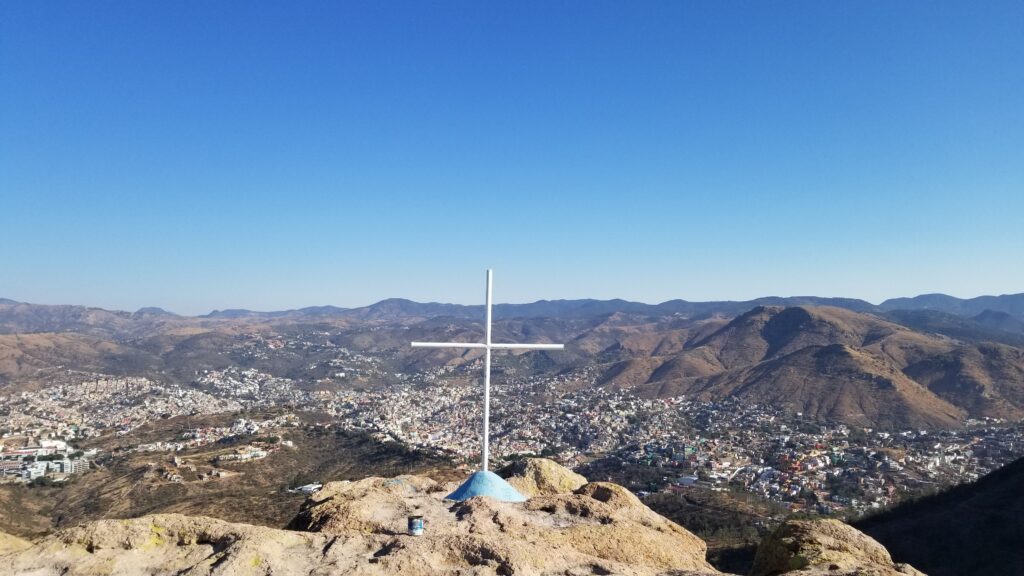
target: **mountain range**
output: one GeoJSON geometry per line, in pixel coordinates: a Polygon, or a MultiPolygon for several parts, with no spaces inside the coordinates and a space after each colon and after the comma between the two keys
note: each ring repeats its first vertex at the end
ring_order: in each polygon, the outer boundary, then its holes
{"type": "MultiPolygon", "coordinates": [[[[1020,331],[1024,322],[1024,293],[1010,295],[986,296],[964,299],[942,294],[930,294],[889,299],[877,305],[860,299],[816,296],[765,297],[744,301],[717,301],[695,302],[677,299],[657,304],[649,304],[618,299],[604,300],[587,299],[565,300],[544,300],[521,304],[494,304],[494,318],[516,318],[549,317],[554,318],[585,317],[618,313],[658,316],[676,314],[690,317],[717,314],[734,315],[758,306],[831,306],[859,312],[881,314],[896,311],[930,311],[968,318],[993,328],[1020,331]]],[[[364,307],[345,308],[328,305],[288,310],[263,312],[244,309],[215,310],[197,318],[267,318],[337,316],[364,319],[391,319],[408,316],[419,317],[446,316],[476,318],[483,314],[483,306],[439,303],[423,303],[400,298],[389,298],[364,307]]],[[[178,316],[159,307],[144,307],[133,313],[116,311],[110,312],[99,308],[78,306],[34,305],[0,297],[0,306],[28,305],[37,310],[46,307],[54,314],[73,314],[77,311],[107,312],[121,317],[178,316]]]]}
{"type": "MultiPolygon", "coordinates": [[[[767,405],[814,419],[885,428],[944,428],[958,426],[970,418],[1024,419],[1024,294],[963,300],[940,295],[890,300],[878,306],[859,300],[809,297],[765,298],[744,302],[688,302],[676,300],[654,305],[616,300],[541,301],[530,304],[503,304],[495,306],[494,340],[566,342],[565,352],[501,355],[496,363],[534,374],[569,374],[587,368],[587,385],[627,390],[645,397],[685,396],[708,400],[731,398],[767,405]]],[[[301,380],[319,358],[292,351],[258,358],[229,352],[235,339],[246,333],[291,334],[320,330],[336,344],[352,350],[386,355],[396,370],[411,371],[425,367],[471,363],[479,354],[454,350],[410,350],[409,340],[481,340],[483,307],[389,299],[366,307],[350,309],[324,306],[277,312],[225,310],[198,317],[177,316],[158,308],[145,308],[133,313],[83,307],[0,303],[0,387],[10,384],[39,385],[40,375],[61,367],[101,373],[145,375],[187,383],[196,370],[241,366],[301,380]]]]}

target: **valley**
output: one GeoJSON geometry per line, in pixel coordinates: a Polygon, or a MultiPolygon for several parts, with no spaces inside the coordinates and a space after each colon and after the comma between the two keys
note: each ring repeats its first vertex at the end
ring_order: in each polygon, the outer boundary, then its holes
{"type": "MultiPolygon", "coordinates": [[[[903,315],[854,303],[845,307],[748,303],[638,307],[629,303],[584,301],[496,307],[495,341],[567,342],[565,352],[507,353],[493,358],[492,455],[500,465],[528,455],[546,455],[593,478],[613,480],[639,493],[649,505],[706,538],[722,564],[751,562],[743,551],[782,519],[796,513],[853,519],[981,477],[1024,455],[1024,353],[1008,331],[997,340],[965,338],[962,321],[946,334],[899,323],[903,315]]],[[[130,314],[83,308],[0,304],[0,335],[1,531],[30,536],[104,517],[180,512],[282,528],[305,497],[296,487],[333,480],[415,471],[441,478],[472,467],[479,456],[480,352],[410,349],[412,340],[478,341],[483,335],[473,307],[386,301],[362,310],[324,308],[276,313],[225,312],[186,318],[151,309],[130,314]]]]}

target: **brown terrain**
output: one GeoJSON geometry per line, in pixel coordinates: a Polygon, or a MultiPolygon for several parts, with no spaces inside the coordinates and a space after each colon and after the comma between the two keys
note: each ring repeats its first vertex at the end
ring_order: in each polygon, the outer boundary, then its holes
{"type": "Polygon", "coordinates": [[[824,419],[862,426],[937,428],[956,426],[968,416],[1024,417],[1024,402],[1020,395],[1024,387],[1024,357],[1019,349],[997,344],[965,344],[937,335],[923,334],[874,316],[836,308],[760,307],[742,315],[708,335],[687,341],[684,350],[659,356],[655,352],[615,363],[604,373],[603,383],[655,396],[689,395],[708,400],[734,397],[824,419]],[[961,359],[964,367],[958,368],[945,359],[950,356],[961,359]],[[936,369],[927,370],[932,363],[946,368],[939,376],[936,369]]]}
{"type": "MultiPolygon", "coordinates": [[[[222,414],[197,417],[179,417],[151,422],[124,436],[106,436],[85,442],[82,448],[97,447],[104,452],[93,469],[56,486],[0,483],[0,531],[29,539],[62,528],[105,518],[127,518],[156,513],[175,513],[210,516],[224,520],[283,528],[296,513],[305,497],[289,488],[327,479],[358,479],[368,475],[427,474],[444,481],[456,475],[449,460],[410,450],[396,443],[381,443],[362,434],[305,424],[282,434],[284,440],[293,440],[294,446],[276,450],[264,459],[251,462],[214,464],[215,457],[234,450],[237,442],[219,443],[177,452],[177,465],[167,452],[138,453],[123,451],[119,448],[175,437],[193,426],[227,426],[239,415],[222,414]],[[180,482],[167,481],[166,474],[181,475],[180,482]],[[213,478],[208,473],[216,467],[223,475],[213,478]]],[[[278,412],[248,412],[244,417],[262,419],[274,417],[278,412]]],[[[302,414],[306,424],[318,421],[316,414],[302,414]]]]}
{"type": "MultiPolygon", "coordinates": [[[[554,317],[507,317],[496,322],[494,338],[499,341],[527,340],[568,342],[566,352],[505,356],[504,363],[522,373],[553,373],[585,367],[596,371],[593,380],[568,385],[591,385],[630,389],[647,396],[688,395],[707,400],[731,397],[853,425],[888,428],[939,428],[959,426],[966,418],[993,417],[1012,419],[1024,418],[1024,349],[1007,344],[1012,336],[966,317],[938,324],[931,315],[931,330],[954,324],[949,334],[915,329],[887,319],[901,317],[894,312],[865,312],[866,303],[852,301],[852,309],[823,306],[757,306],[730,318],[727,312],[740,308],[743,303],[718,303],[706,317],[667,311],[697,305],[671,303],[645,308],[627,303],[584,302],[527,304],[554,317]],[[606,311],[616,307],[631,310],[589,315],[588,310],[606,311]],[[964,334],[1003,341],[965,339],[964,334]]],[[[181,317],[153,309],[132,314],[79,307],[0,303],[0,388],[19,390],[41,388],[63,370],[144,376],[187,384],[197,371],[239,365],[306,381],[318,376],[303,371],[317,359],[284,352],[260,360],[223,353],[242,333],[301,334],[317,329],[338,345],[354,350],[386,355],[397,370],[470,362],[480,355],[470,351],[408,349],[408,340],[478,340],[481,336],[475,308],[387,301],[371,307],[349,311],[327,307],[277,313],[219,312],[206,317],[181,317]]],[[[999,318],[1001,326],[1013,326],[1004,313],[982,316],[999,318]]],[[[910,316],[919,323],[922,313],[910,316]]]]}
{"type": "MultiPolygon", "coordinates": [[[[60,575],[197,574],[239,575],[260,574],[405,574],[416,575],[465,574],[600,574],[693,576],[719,574],[705,559],[706,544],[693,534],[651,511],[624,487],[605,482],[580,483],[573,473],[549,462],[527,463],[512,481],[525,482],[537,490],[525,503],[515,504],[479,497],[461,503],[443,500],[457,482],[440,483],[426,476],[372,477],[353,482],[331,482],[307,500],[287,531],[196,516],[158,514],[127,520],[99,520],[63,530],[30,543],[17,538],[0,537],[0,572],[7,574],[60,575]],[[405,534],[406,519],[411,513],[423,516],[427,526],[423,537],[405,534]]],[[[895,564],[881,545],[845,524],[829,521],[785,523],[764,541],[756,554],[755,575],[786,574],[876,575],[921,574],[907,565],[895,564]]]]}

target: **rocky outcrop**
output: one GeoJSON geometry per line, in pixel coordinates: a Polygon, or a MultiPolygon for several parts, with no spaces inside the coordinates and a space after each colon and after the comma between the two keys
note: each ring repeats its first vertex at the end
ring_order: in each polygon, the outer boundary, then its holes
{"type": "MultiPolygon", "coordinates": [[[[420,477],[405,476],[391,479],[370,478],[355,482],[330,482],[310,500],[290,527],[333,535],[350,542],[354,537],[374,544],[374,564],[385,573],[452,574],[475,566],[495,574],[659,574],[674,570],[716,573],[705,559],[706,543],[682,528],[651,511],[623,487],[604,483],[586,484],[574,492],[536,496],[519,505],[479,497],[456,503],[442,499],[453,488],[420,477]],[[408,515],[423,515],[427,527],[422,537],[409,537],[403,533],[408,515]]],[[[559,485],[548,480],[572,476],[552,469],[558,465],[550,461],[528,469],[549,471],[539,477],[538,485],[549,491],[559,485]]]]}
{"type": "Polygon", "coordinates": [[[321,534],[301,533],[176,514],[161,514],[128,520],[103,520],[64,530],[37,542],[33,547],[18,553],[0,557],[0,574],[41,576],[74,575],[118,575],[156,574],[233,575],[265,574],[286,575],[314,574],[330,565],[322,553],[331,539],[321,534]]]}
{"type": "MultiPolygon", "coordinates": [[[[360,576],[403,575],[543,575],[707,576],[720,574],[705,561],[706,543],[681,527],[650,510],[628,490],[616,484],[601,482],[579,484],[580,477],[550,461],[525,462],[515,474],[538,493],[523,503],[507,503],[480,496],[459,503],[443,499],[457,483],[442,484],[422,476],[374,477],[352,482],[331,482],[309,498],[287,530],[231,523],[211,518],[163,514],[127,520],[103,520],[63,530],[30,545],[13,538],[5,552],[0,547],[0,574],[44,576],[134,575],[138,574],[206,576],[291,575],[315,576],[341,574],[360,576]],[[409,515],[422,515],[427,527],[420,537],[405,533],[409,515]]],[[[874,575],[920,574],[909,567],[896,565],[879,543],[839,521],[788,521],[764,541],[755,560],[755,575],[789,574],[874,575]]]]}
{"type": "Polygon", "coordinates": [[[527,497],[571,493],[580,488],[588,482],[586,478],[546,458],[529,458],[514,462],[503,470],[499,471],[499,475],[506,479],[514,488],[527,497]]]}
{"type": "Polygon", "coordinates": [[[479,496],[459,503],[444,499],[456,483],[440,484],[426,477],[367,478],[356,482],[332,482],[310,497],[287,531],[180,515],[155,515],[129,520],[103,520],[63,531],[39,541],[30,548],[0,558],[0,574],[58,575],[131,574],[247,575],[252,574],[453,575],[507,574],[528,575],[618,574],[632,576],[719,574],[705,561],[706,545],[694,535],[650,510],[626,489],[609,483],[591,483],[550,461],[526,463],[517,475],[538,494],[524,503],[507,503],[479,496]],[[405,533],[409,515],[423,515],[427,528],[421,537],[405,533]]]}
{"type": "Polygon", "coordinates": [[[751,576],[771,576],[779,574],[806,575],[814,574],[880,576],[923,575],[908,565],[894,563],[889,553],[881,544],[859,531],[837,520],[824,519],[820,520],[788,520],[764,539],[758,547],[751,576]]]}
{"type": "Polygon", "coordinates": [[[446,485],[442,485],[427,477],[405,475],[392,478],[371,477],[354,482],[344,481],[327,483],[306,502],[300,512],[289,525],[289,529],[337,534],[345,533],[397,535],[406,531],[406,520],[409,515],[424,515],[424,508],[435,502],[443,508],[443,498],[449,491],[446,485]]]}

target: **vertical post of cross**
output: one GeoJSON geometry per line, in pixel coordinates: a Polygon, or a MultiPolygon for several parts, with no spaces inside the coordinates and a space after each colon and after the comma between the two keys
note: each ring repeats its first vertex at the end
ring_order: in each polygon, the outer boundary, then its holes
{"type": "Polygon", "coordinates": [[[486,472],[489,468],[489,421],[491,354],[492,299],[492,270],[488,269],[486,273],[486,293],[485,354],[484,408],[483,423],[482,458],[482,470],[486,472]]]}
{"type": "Polygon", "coordinates": [[[498,477],[489,471],[489,449],[491,358],[493,350],[561,350],[565,347],[561,344],[538,343],[534,344],[520,343],[496,343],[492,341],[492,319],[493,298],[492,293],[493,277],[492,270],[488,269],[486,277],[485,319],[484,329],[485,335],[483,343],[463,342],[411,342],[413,348],[458,348],[474,350],[483,349],[485,366],[484,376],[483,417],[481,448],[481,469],[448,497],[461,501],[476,495],[488,495],[506,501],[522,502],[526,498],[498,477]],[[485,476],[487,481],[480,485],[475,480],[485,476]],[[495,487],[497,482],[505,487],[499,490],[495,487]]]}

